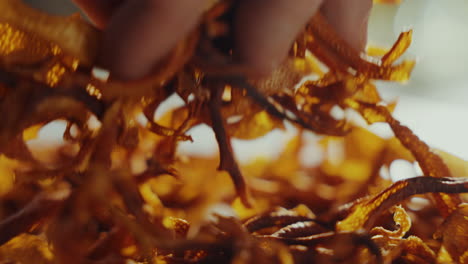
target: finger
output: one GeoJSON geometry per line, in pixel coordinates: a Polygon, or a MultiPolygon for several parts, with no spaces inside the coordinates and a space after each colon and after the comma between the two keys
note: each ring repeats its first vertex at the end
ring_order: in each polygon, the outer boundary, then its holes
{"type": "Polygon", "coordinates": [[[321,10],[322,14],[326,17],[328,21],[341,37],[345,40],[355,49],[359,51],[364,50],[367,40],[367,28],[370,11],[372,7],[372,0],[326,0],[321,10]]]}
{"type": "Polygon", "coordinates": [[[267,74],[273,70],[286,56],[293,42],[297,36],[303,29],[309,19],[317,12],[322,0],[244,0],[239,4],[236,22],[236,45],[238,56],[242,63],[250,65],[255,73],[262,75],[267,74]]]}
{"type": "Polygon", "coordinates": [[[109,22],[105,34],[100,59],[102,66],[110,70],[113,76],[122,79],[137,79],[149,75],[156,64],[162,58],[174,47],[177,42],[184,38],[197,23],[204,9],[204,5],[200,1],[188,0],[129,0],[118,8],[109,22]]]}
{"type": "Polygon", "coordinates": [[[97,27],[103,29],[106,25],[115,9],[124,1],[122,0],[73,0],[74,3],[83,10],[83,11],[97,27]]]}

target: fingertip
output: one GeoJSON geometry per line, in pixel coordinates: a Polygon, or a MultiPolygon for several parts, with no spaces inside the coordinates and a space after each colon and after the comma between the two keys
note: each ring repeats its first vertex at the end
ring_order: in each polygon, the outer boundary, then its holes
{"type": "Polygon", "coordinates": [[[317,11],[322,1],[320,0],[296,0],[293,5],[290,0],[246,0],[239,3],[237,12],[236,23],[236,56],[240,62],[249,66],[252,70],[252,75],[267,75],[273,71],[286,58],[290,48],[297,36],[305,26],[307,22],[317,11]]]}
{"type": "Polygon", "coordinates": [[[199,1],[187,0],[180,0],[176,1],[168,0],[142,0],[140,1],[126,1],[115,13],[109,23],[105,33],[99,60],[102,66],[110,71],[113,78],[124,80],[131,80],[140,79],[146,77],[152,73],[160,61],[172,50],[174,46],[186,36],[196,25],[204,9],[204,5],[200,5],[199,1]]]}
{"type": "Polygon", "coordinates": [[[255,52],[250,53],[246,51],[241,58],[240,56],[237,60],[238,64],[242,65],[249,77],[256,78],[260,78],[268,76],[286,59],[287,52],[283,53],[278,53],[269,55],[268,57],[266,53],[259,52],[255,53],[255,52]]]}
{"type": "Polygon", "coordinates": [[[373,0],[327,0],[323,6],[321,11],[328,21],[341,37],[351,45],[351,46],[358,51],[364,51],[367,41],[367,33],[368,23],[373,0]]]}

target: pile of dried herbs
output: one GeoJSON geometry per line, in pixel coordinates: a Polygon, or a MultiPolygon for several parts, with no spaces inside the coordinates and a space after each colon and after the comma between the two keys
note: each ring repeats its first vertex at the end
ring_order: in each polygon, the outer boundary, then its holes
{"type": "Polygon", "coordinates": [[[0,0],[0,135],[0,263],[357,263],[468,263],[468,210],[460,193],[468,192],[468,179],[453,177],[466,175],[466,163],[443,153],[437,154],[409,130],[392,117],[393,104],[383,103],[372,80],[406,81],[414,65],[412,61],[398,60],[411,41],[411,32],[404,32],[390,50],[379,58],[363,57],[340,40],[321,15],[316,15],[297,39],[287,61],[267,79],[246,79],[244,69],[233,66],[229,54],[231,47],[229,28],[230,1],[218,1],[206,13],[198,28],[178,45],[153,76],[137,82],[125,83],[103,79],[93,69],[100,33],[76,16],[64,18],[44,14],[26,6],[18,0],[0,0]],[[231,138],[246,139],[260,138],[275,128],[283,129],[286,121],[300,131],[274,160],[261,159],[239,166],[232,153],[231,138]],[[192,139],[188,131],[201,123],[213,128],[219,148],[219,157],[188,156],[177,153],[178,143],[192,139]],[[28,145],[48,123],[59,120],[67,123],[61,146],[52,151],[34,152],[28,145]],[[395,137],[390,139],[378,137],[350,120],[334,117],[332,113],[335,108],[353,110],[369,123],[385,122],[393,129],[395,137]],[[393,183],[381,175],[397,158],[418,163],[422,176],[393,183]],[[303,156],[307,139],[312,133],[322,138],[314,151],[324,153],[324,160],[318,165],[305,165],[298,156],[303,156]],[[154,112],[174,93],[186,103],[157,119],[154,112]],[[338,147],[342,155],[325,155],[338,147]]]}

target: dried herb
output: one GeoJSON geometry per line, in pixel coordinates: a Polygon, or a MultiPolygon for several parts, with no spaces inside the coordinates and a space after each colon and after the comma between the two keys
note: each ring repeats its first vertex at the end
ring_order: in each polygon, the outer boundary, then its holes
{"type": "Polygon", "coordinates": [[[466,209],[461,193],[468,192],[468,180],[457,176],[466,176],[466,163],[447,154],[434,151],[391,115],[394,105],[383,102],[372,81],[379,80],[404,82],[408,79],[415,62],[399,59],[411,43],[411,31],[403,32],[392,48],[381,57],[370,59],[355,51],[339,38],[324,18],[318,13],[298,37],[287,60],[269,77],[262,79],[248,79],[245,70],[232,64],[229,22],[224,15],[231,11],[233,1],[217,1],[206,13],[198,28],[177,45],[151,77],[135,82],[119,82],[112,79],[104,80],[93,69],[100,33],[78,17],[55,17],[31,9],[18,0],[0,0],[0,111],[4,119],[0,127],[0,263],[7,263],[375,263],[466,263],[468,254],[466,209]],[[254,160],[247,164],[237,164],[230,139],[255,139],[292,125],[298,132],[276,158],[254,160]],[[219,157],[188,156],[178,153],[179,142],[193,140],[189,130],[203,124],[212,128],[219,147],[219,157]],[[53,151],[38,152],[29,145],[47,125],[56,121],[67,122],[61,145],[53,151]],[[418,177],[393,183],[379,175],[398,158],[419,164],[424,174],[418,177]],[[337,108],[356,112],[369,123],[384,122],[393,130],[396,138],[382,139],[361,127],[351,119],[335,117],[332,113],[337,108]],[[179,96],[184,104],[157,118],[155,114],[171,95],[179,96]],[[302,161],[311,148],[322,160],[311,165],[302,161]],[[310,147],[309,140],[318,136],[322,139],[310,147]],[[310,74],[316,78],[303,81],[310,74]]]}

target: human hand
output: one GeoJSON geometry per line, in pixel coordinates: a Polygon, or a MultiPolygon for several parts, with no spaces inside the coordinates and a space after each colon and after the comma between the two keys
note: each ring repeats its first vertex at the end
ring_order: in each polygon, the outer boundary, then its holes
{"type": "MultiPolygon", "coordinates": [[[[127,80],[136,79],[149,75],[155,66],[188,32],[195,27],[205,8],[204,1],[196,0],[73,0],[90,18],[98,27],[105,30],[101,59],[103,66],[110,70],[117,78],[127,80]]],[[[240,0],[235,20],[236,51],[240,63],[249,66],[255,74],[266,74],[272,71],[286,56],[292,44],[307,22],[319,9],[342,38],[357,50],[363,50],[367,37],[367,23],[373,0],[240,0]]]]}

